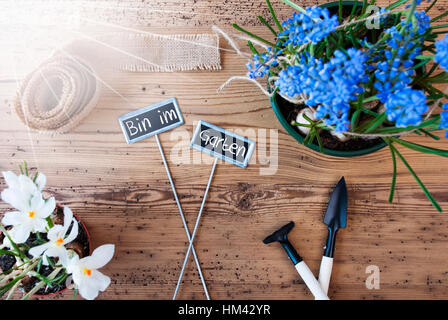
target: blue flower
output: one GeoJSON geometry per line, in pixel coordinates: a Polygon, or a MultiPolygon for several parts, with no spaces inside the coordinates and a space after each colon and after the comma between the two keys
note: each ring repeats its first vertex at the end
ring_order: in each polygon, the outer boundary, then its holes
{"type": "Polygon", "coordinates": [[[428,109],[426,102],[426,96],[424,92],[420,90],[415,90],[410,87],[406,87],[396,91],[389,95],[385,104],[386,111],[385,112],[389,121],[395,122],[396,127],[406,127],[410,125],[416,125],[420,124],[422,116],[428,109]]]}
{"type": "Polygon", "coordinates": [[[435,43],[436,51],[436,53],[434,57],[434,61],[438,63],[447,71],[448,71],[448,35],[445,35],[445,37],[435,43]]]}
{"type": "Polygon", "coordinates": [[[325,8],[324,8],[314,6],[310,8],[306,8],[306,13],[299,12],[299,13],[294,12],[292,17],[286,21],[282,22],[284,30],[278,34],[279,43],[284,39],[283,45],[287,45],[290,43],[294,46],[310,42],[317,43],[334,31],[339,24],[337,15],[330,16],[329,11],[325,8]]]}
{"type": "Polygon", "coordinates": [[[421,12],[415,11],[414,14],[417,19],[418,31],[419,34],[422,34],[426,32],[426,30],[430,28],[430,21],[431,19],[429,15],[428,16],[424,10],[419,11],[421,12]]]}
{"type": "Polygon", "coordinates": [[[414,90],[410,87],[412,80],[414,60],[421,52],[421,42],[423,35],[429,27],[429,17],[424,11],[415,13],[417,20],[417,26],[412,25],[412,23],[406,24],[404,20],[401,22],[402,26],[401,31],[394,26],[385,31],[389,36],[386,42],[387,46],[381,53],[385,58],[381,61],[377,61],[375,73],[376,80],[374,86],[378,91],[377,95],[385,105],[386,110],[386,114],[389,120],[395,122],[397,127],[404,127],[408,125],[415,125],[420,123],[423,114],[427,109],[426,99],[425,95],[422,91],[414,90]]]}
{"type": "Polygon", "coordinates": [[[260,77],[264,77],[269,70],[270,68],[269,60],[271,60],[270,56],[266,53],[264,53],[260,55],[254,55],[252,58],[252,62],[247,62],[246,66],[248,70],[248,74],[250,78],[255,79],[260,77]]]}
{"type": "Polygon", "coordinates": [[[350,122],[348,119],[348,115],[350,107],[349,102],[355,100],[358,94],[364,91],[360,83],[369,81],[366,72],[366,62],[368,58],[366,54],[360,50],[352,48],[347,50],[347,55],[340,50],[335,51],[334,56],[329,62],[323,63],[322,59],[317,59],[308,55],[302,55],[298,65],[290,66],[279,73],[279,79],[275,82],[281,93],[292,97],[303,92],[308,98],[305,103],[310,106],[317,106],[315,117],[324,120],[325,125],[335,126],[335,132],[343,132],[348,130],[350,122]]]}
{"type": "MultiPolygon", "coordinates": [[[[448,111],[443,111],[440,114],[440,128],[443,129],[448,129],[448,115],[448,111]]],[[[442,106],[442,109],[444,110],[448,110],[448,103],[447,103],[442,106]]],[[[445,133],[445,137],[448,138],[448,130],[445,133]]]]}

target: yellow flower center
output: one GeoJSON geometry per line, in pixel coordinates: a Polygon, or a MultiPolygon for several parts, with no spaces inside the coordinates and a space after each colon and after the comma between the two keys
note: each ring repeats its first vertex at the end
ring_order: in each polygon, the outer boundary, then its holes
{"type": "Polygon", "coordinates": [[[91,269],[87,269],[85,266],[82,271],[84,275],[91,276],[92,271],[91,269]]]}
{"type": "Polygon", "coordinates": [[[60,238],[56,240],[56,245],[60,246],[62,244],[64,240],[61,238],[60,238]]]}
{"type": "Polygon", "coordinates": [[[33,218],[35,214],[35,212],[34,211],[30,211],[29,213],[28,211],[28,216],[31,218],[33,218]]]}

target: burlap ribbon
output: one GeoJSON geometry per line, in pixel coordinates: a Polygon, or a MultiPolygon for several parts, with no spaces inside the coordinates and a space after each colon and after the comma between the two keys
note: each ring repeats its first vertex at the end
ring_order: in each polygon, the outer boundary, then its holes
{"type": "Polygon", "coordinates": [[[77,125],[92,109],[96,104],[100,95],[102,83],[107,83],[108,79],[102,79],[106,74],[105,70],[118,70],[130,72],[170,72],[192,70],[217,70],[221,68],[219,50],[219,39],[217,34],[164,35],[114,32],[103,36],[74,41],[60,50],[51,58],[43,63],[35,70],[27,76],[21,84],[13,104],[13,108],[15,112],[25,125],[40,132],[55,133],[64,133],[77,125]]]}

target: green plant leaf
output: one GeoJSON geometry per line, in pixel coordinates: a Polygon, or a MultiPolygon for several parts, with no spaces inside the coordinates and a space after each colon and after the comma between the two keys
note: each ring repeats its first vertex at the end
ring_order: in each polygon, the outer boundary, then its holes
{"type": "Polygon", "coordinates": [[[342,2],[342,0],[339,0],[338,3],[338,16],[339,22],[342,22],[343,21],[342,12],[343,7],[342,2]]]}
{"type": "Polygon", "coordinates": [[[288,0],[283,0],[281,1],[295,9],[296,10],[297,10],[303,13],[306,13],[306,10],[292,1],[288,0]]]}
{"type": "Polygon", "coordinates": [[[0,288],[0,297],[4,297],[2,296],[5,295],[17,282],[21,280],[24,276],[20,276],[18,277],[17,277],[12,280],[5,285],[1,287],[0,288]]]}
{"type": "Polygon", "coordinates": [[[395,186],[396,186],[397,169],[396,158],[394,149],[391,146],[390,140],[388,139],[384,139],[384,140],[388,145],[391,153],[393,166],[393,174],[392,179],[389,196],[388,202],[391,203],[392,203],[394,195],[395,186]]]}
{"type": "Polygon", "coordinates": [[[33,275],[35,276],[35,277],[46,284],[48,287],[52,288],[53,286],[53,281],[44,276],[40,275],[42,274],[37,273],[33,275]]]}
{"type": "Polygon", "coordinates": [[[319,149],[321,153],[324,153],[322,142],[320,135],[316,128],[313,130],[315,130],[315,134],[319,147],[319,149]]]}
{"type": "Polygon", "coordinates": [[[274,44],[252,33],[244,29],[236,24],[231,25],[236,29],[242,32],[259,41],[269,45],[270,46],[278,49],[282,49],[281,48],[274,44]]]}
{"type": "Polygon", "coordinates": [[[448,157],[448,150],[443,150],[429,147],[421,145],[407,141],[397,138],[392,137],[391,140],[406,147],[415,151],[421,152],[423,153],[439,155],[444,157],[448,157]]]}
{"type": "Polygon", "coordinates": [[[367,129],[365,129],[364,133],[370,133],[372,132],[385,121],[387,116],[386,115],[384,112],[377,117],[371,121],[366,124],[367,129]]]}
{"type": "Polygon", "coordinates": [[[440,137],[437,136],[424,129],[419,129],[419,131],[423,132],[425,135],[430,137],[435,140],[440,140],[440,137]]]}
{"type": "Polygon", "coordinates": [[[0,229],[5,236],[7,237],[11,244],[11,245],[17,254],[21,259],[28,260],[27,256],[25,254],[15,243],[12,239],[7,231],[3,226],[4,225],[0,224],[0,229]]]}
{"type": "Polygon", "coordinates": [[[355,131],[358,124],[359,119],[361,114],[361,109],[357,109],[353,114],[351,120],[351,130],[352,132],[355,131]]]}
{"type": "Polygon", "coordinates": [[[262,16],[257,16],[257,17],[271,32],[275,35],[273,36],[277,36],[277,33],[275,31],[269,24],[262,16]]]}
{"type": "Polygon", "coordinates": [[[405,165],[414,178],[417,182],[427,197],[435,208],[440,212],[442,212],[441,208],[430,193],[422,182],[418,177],[412,168],[401,154],[393,145],[394,144],[390,144],[390,147],[394,149],[394,151],[405,165]]]}
{"type": "Polygon", "coordinates": [[[350,14],[349,21],[351,21],[355,12],[356,9],[358,5],[358,1],[356,1],[352,7],[351,13],[350,14]]]}
{"type": "Polygon", "coordinates": [[[283,31],[283,26],[282,28],[281,24],[277,18],[274,10],[270,2],[270,0],[266,0],[267,5],[271,15],[280,32],[283,31]]]}
{"type": "Polygon", "coordinates": [[[73,299],[76,299],[77,298],[78,288],[75,283],[74,290],[73,299]]]}
{"type": "Polygon", "coordinates": [[[401,0],[397,1],[393,3],[386,7],[387,10],[392,10],[409,1],[410,0],[401,0]]]}
{"type": "Polygon", "coordinates": [[[6,255],[19,256],[18,254],[12,251],[8,250],[0,249],[0,255],[6,255]]]}
{"type": "Polygon", "coordinates": [[[448,11],[447,11],[442,14],[430,20],[430,23],[432,23],[438,20],[439,20],[444,17],[448,15],[448,11]]]}

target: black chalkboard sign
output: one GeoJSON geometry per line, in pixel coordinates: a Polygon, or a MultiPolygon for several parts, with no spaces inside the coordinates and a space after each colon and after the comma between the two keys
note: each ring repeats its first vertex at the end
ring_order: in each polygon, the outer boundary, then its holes
{"type": "Polygon", "coordinates": [[[247,138],[234,133],[201,120],[196,129],[190,144],[191,147],[241,167],[246,168],[255,147],[255,142],[247,138]]]}
{"type": "Polygon", "coordinates": [[[171,129],[184,124],[184,121],[177,102],[176,98],[171,98],[160,102],[126,114],[119,117],[119,122],[125,137],[128,144],[133,143],[171,129]]]}

